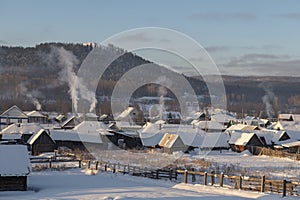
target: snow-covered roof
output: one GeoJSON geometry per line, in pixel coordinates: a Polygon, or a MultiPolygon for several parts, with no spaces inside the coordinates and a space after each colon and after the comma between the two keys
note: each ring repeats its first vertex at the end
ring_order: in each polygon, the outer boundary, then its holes
{"type": "Polygon", "coordinates": [[[282,146],[287,148],[294,147],[298,147],[296,146],[300,147],[300,141],[296,141],[294,142],[286,143],[282,144],[282,146]]]}
{"type": "Polygon", "coordinates": [[[12,134],[16,133],[23,134],[33,134],[37,132],[41,129],[43,128],[40,124],[36,123],[23,123],[19,124],[12,124],[5,128],[0,132],[2,134],[12,134]]]}
{"type": "Polygon", "coordinates": [[[28,118],[28,116],[19,108],[15,105],[5,111],[0,115],[0,117],[5,118],[3,117],[19,118],[28,118]]]}
{"type": "Polygon", "coordinates": [[[23,134],[10,133],[12,134],[2,134],[2,140],[17,140],[21,139],[22,135],[23,134]]]}
{"type": "Polygon", "coordinates": [[[300,129],[300,122],[298,121],[278,121],[273,127],[274,129],[287,130],[299,131],[300,129]]]}
{"type": "Polygon", "coordinates": [[[142,142],[143,146],[156,146],[160,141],[164,135],[164,133],[159,129],[159,125],[151,123],[147,123],[145,127],[144,125],[144,128],[138,131],[138,133],[142,142]]]}
{"type": "Polygon", "coordinates": [[[116,120],[121,120],[130,116],[130,113],[134,111],[136,109],[133,107],[129,107],[126,109],[120,114],[116,117],[116,120]]]}
{"type": "Polygon", "coordinates": [[[222,112],[218,112],[217,114],[211,116],[211,120],[214,121],[220,122],[221,123],[228,122],[232,120],[232,121],[236,121],[236,117],[234,115],[227,113],[222,112]]]}
{"type": "Polygon", "coordinates": [[[200,121],[196,123],[195,124],[195,125],[202,129],[213,130],[223,130],[225,129],[224,125],[223,125],[216,121],[200,121]]]}
{"type": "Polygon", "coordinates": [[[278,114],[278,120],[288,120],[292,119],[292,114],[281,113],[283,114],[278,114]]]}
{"type": "Polygon", "coordinates": [[[287,131],[276,131],[273,136],[272,141],[272,142],[277,143],[279,142],[281,138],[286,132],[287,131]]]}
{"type": "Polygon", "coordinates": [[[300,140],[300,130],[287,130],[285,131],[291,139],[296,140],[300,140]]]}
{"type": "MultiPolygon", "coordinates": [[[[42,128],[41,130],[34,134],[29,138],[27,143],[30,145],[32,145],[40,136],[43,132],[45,132],[44,128],[43,130],[42,128]]],[[[48,136],[53,140],[50,135],[48,136]]],[[[48,134],[47,131],[46,134],[48,134]]]]}
{"type": "Polygon", "coordinates": [[[31,165],[28,153],[27,147],[23,145],[0,145],[0,176],[27,176],[31,171],[31,165]]]}
{"type": "Polygon", "coordinates": [[[35,111],[25,112],[28,117],[47,117],[41,113],[41,112],[34,110],[35,111]]]}
{"type": "Polygon", "coordinates": [[[230,137],[229,135],[225,133],[215,132],[210,132],[212,133],[207,133],[204,138],[202,143],[201,148],[211,148],[226,147],[226,149],[229,145],[228,144],[229,139],[230,141],[230,137]]]}
{"type": "Polygon", "coordinates": [[[65,141],[82,142],[86,142],[99,144],[103,143],[102,140],[101,135],[100,133],[96,133],[88,134],[79,133],[73,130],[50,130],[50,134],[51,138],[55,141],[65,141]]]}
{"type": "Polygon", "coordinates": [[[108,128],[103,122],[95,121],[82,121],[82,122],[74,127],[73,130],[78,132],[81,133],[88,133],[86,134],[93,133],[99,133],[99,131],[104,131],[108,129],[108,128]]]}
{"type": "Polygon", "coordinates": [[[252,131],[258,129],[258,127],[256,126],[247,125],[243,124],[235,124],[226,129],[226,131],[242,130],[245,131],[252,131]]]}
{"type": "Polygon", "coordinates": [[[244,146],[248,143],[255,134],[253,133],[248,133],[236,132],[232,132],[231,135],[231,137],[228,143],[231,144],[239,145],[244,146]]]}

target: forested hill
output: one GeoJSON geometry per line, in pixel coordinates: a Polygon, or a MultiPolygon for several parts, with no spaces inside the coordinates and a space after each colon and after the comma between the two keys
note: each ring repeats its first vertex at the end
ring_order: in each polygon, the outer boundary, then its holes
{"type": "MultiPolygon", "coordinates": [[[[41,102],[44,110],[53,110],[63,112],[71,111],[71,99],[68,94],[69,88],[67,83],[60,80],[60,75],[62,68],[58,63],[57,55],[53,55],[53,48],[62,47],[67,51],[74,55],[76,62],[73,62],[74,66],[74,71],[76,74],[85,57],[95,48],[93,45],[88,45],[68,43],[45,43],[30,47],[8,47],[4,46],[0,47],[0,112],[6,109],[11,105],[16,104],[25,110],[35,109],[31,100],[35,99],[41,102]]],[[[98,86],[97,92],[97,96],[110,96],[113,89],[118,79],[129,70],[136,66],[150,62],[134,54],[110,45],[107,47],[98,46],[97,48],[110,48],[111,51],[122,51],[123,55],[114,61],[105,72],[98,86]]],[[[199,93],[202,93],[205,89],[205,84],[190,78],[189,79],[199,93]]],[[[135,92],[135,95],[153,95],[153,86],[151,90],[145,87],[135,92]]],[[[101,105],[104,112],[108,106],[108,102],[102,102],[102,104],[98,104],[98,110],[101,105]]]]}
{"type": "MultiPolygon", "coordinates": [[[[8,47],[4,46],[0,47],[0,112],[15,104],[26,110],[34,109],[33,99],[36,99],[41,103],[44,110],[66,112],[71,111],[71,99],[68,94],[69,88],[67,83],[61,81],[59,77],[62,69],[58,64],[57,58],[52,56],[52,50],[56,47],[62,47],[76,57],[76,62],[74,62],[74,72],[76,73],[81,63],[93,49],[94,45],[88,45],[68,43],[46,43],[27,48],[21,47],[8,47]]],[[[264,100],[268,100],[275,112],[300,112],[300,79],[288,77],[243,77],[223,76],[227,97],[228,108],[233,111],[241,112],[242,108],[246,112],[256,114],[265,109],[266,103],[264,100]]],[[[97,97],[106,96],[110,96],[118,79],[128,71],[136,66],[150,62],[134,54],[126,52],[120,48],[110,45],[107,47],[114,51],[123,51],[124,55],[114,61],[105,73],[102,80],[99,83],[97,91],[97,97]]],[[[199,78],[187,78],[195,90],[198,95],[208,95],[206,84],[199,78]]],[[[134,95],[141,96],[146,96],[157,95],[154,88],[145,86],[137,91],[134,95]]],[[[104,102],[99,99],[96,111],[109,112],[109,102],[104,102]]],[[[172,97],[173,94],[169,91],[167,95],[172,97]]],[[[105,48],[100,46],[96,48],[105,48]]]]}

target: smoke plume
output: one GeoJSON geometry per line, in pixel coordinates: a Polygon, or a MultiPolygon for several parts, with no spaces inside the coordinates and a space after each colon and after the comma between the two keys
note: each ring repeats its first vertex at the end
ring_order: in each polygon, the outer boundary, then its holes
{"type": "Polygon", "coordinates": [[[25,82],[23,82],[19,84],[20,93],[24,96],[25,96],[29,99],[30,99],[32,103],[33,103],[36,108],[36,110],[41,110],[42,107],[40,103],[37,98],[32,94],[34,94],[38,93],[37,91],[33,91],[29,92],[25,82]]]}
{"type": "Polygon", "coordinates": [[[95,95],[95,93],[87,89],[87,87],[83,84],[83,80],[77,76],[74,70],[77,65],[78,65],[78,61],[75,55],[71,52],[66,50],[62,47],[58,48],[57,47],[53,47],[51,53],[55,55],[58,59],[58,64],[60,68],[61,66],[61,70],[59,73],[59,79],[60,81],[68,84],[69,88],[69,93],[73,103],[73,107],[76,113],[78,110],[78,102],[80,98],[87,100],[90,104],[89,112],[93,112],[95,109],[97,101],[95,95]]]}
{"type": "Polygon", "coordinates": [[[261,85],[263,84],[259,85],[264,89],[265,93],[265,94],[262,98],[263,103],[265,104],[265,108],[268,118],[270,118],[274,117],[275,112],[274,114],[273,106],[272,106],[275,96],[271,89],[265,85],[261,85]]]}
{"type": "Polygon", "coordinates": [[[160,86],[158,90],[158,94],[160,97],[159,102],[160,106],[159,115],[161,120],[163,118],[163,114],[165,102],[164,101],[164,97],[167,93],[166,89],[164,88],[166,87],[160,86]]]}

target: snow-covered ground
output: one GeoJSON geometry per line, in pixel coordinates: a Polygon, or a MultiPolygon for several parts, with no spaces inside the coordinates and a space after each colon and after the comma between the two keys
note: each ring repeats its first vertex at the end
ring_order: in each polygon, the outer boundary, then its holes
{"type": "MultiPolygon", "coordinates": [[[[90,200],[95,199],[179,199],[207,199],[222,200],[226,199],[230,200],[247,199],[273,199],[271,200],[281,199],[280,195],[274,195],[262,194],[255,192],[242,191],[206,186],[186,184],[178,184],[173,182],[161,180],[156,180],[145,178],[126,175],[100,172],[95,175],[87,175],[86,171],[82,171],[81,169],[73,169],[65,171],[51,171],[33,172],[29,177],[28,181],[29,191],[21,192],[0,192],[0,199],[11,200],[20,199],[25,200],[30,199],[86,199],[90,200]]],[[[288,197],[292,199],[297,199],[292,197],[288,197]]]]}
{"type": "Polygon", "coordinates": [[[181,152],[175,152],[172,154],[161,153],[157,151],[149,152],[132,152],[121,150],[110,151],[106,151],[98,154],[97,159],[114,163],[128,164],[151,168],[162,168],[169,165],[177,165],[178,167],[191,166],[199,170],[212,171],[212,170],[218,173],[224,172],[225,174],[255,176],[260,176],[264,175],[269,179],[281,179],[285,178],[299,181],[300,173],[300,161],[297,161],[286,158],[280,158],[265,156],[255,156],[247,151],[240,153],[224,150],[220,153],[219,151],[204,152],[203,154],[184,154],[181,152]]]}

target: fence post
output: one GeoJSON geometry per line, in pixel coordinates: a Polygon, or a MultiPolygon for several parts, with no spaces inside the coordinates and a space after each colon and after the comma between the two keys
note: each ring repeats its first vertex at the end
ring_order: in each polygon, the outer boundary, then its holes
{"type": "Polygon", "coordinates": [[[223,187],[223,182],[224,176],[223,171],[220,175],[220,187],[223,187]]]}
{"type": "Polygon", "coordinates": [[[187,184],[188,175],[188,171],[186,169],[184,172],[184,183],[187,184]]]}
{"type": "Polygon", "coordinates": [[[124,165],[123,168],[123,174],[126,174],[126,165],[124,165]]]}
{"type": "Polygon", "coordinates": [[[113,173],[116,173],[116,164],[114,164],[113,167],[113,173]]]}
{"type": "Polygon", "coordinates": [[[88,164],[88,169],[90,169],[90,167],[91,161],[89,159],[88,164]]]}
{"type": "Polygon", "coordinates": [[[108,167],[106,163],[105,164],[104,168],[105,172],[107,171],[107,167],[108,167]]]}
{"type": "Polygon", "coordinates": [[[169,180],[172,180],[173,169],[171,168],[169,171],[169,180]]]}
{"type": "Polygon", "coordinates": [[[50,157],[49,162],[49,168],[52,168],[52,161],[51,163],[52,159],[50,157]]]}
{"type": "Polygon", "coordinates": [[[238,189],[241,190],[242,188],[242,176],[239,176],[238,179],[238,189]]]}
{"type": "Polygon", "coordinates": [[[204,185],[207,185],[207,172],[205,172],[204,175],[204,185]]]}
{"type": "Polygon", "coordinates": [[[159,179],[159,169],[157,169],[156,172],[156,179],[159,179]]]}
{"type": "MultiPolygon", "coordinates": [[[[193,183],[196,182],[196,177],[194,173],[192,175],[192,181],[193,183]]],[[[192,168],[192,171],[195,172],[195,170],[196,169],[192,168]]]]}
{"type": "Polygon", "coordinates": [[[83,161],[79,160],[79,168],[81,168],[81,162],[83,161]]]}
{"type": "Polygon", "coordinates": [[[215,181],[214,171],[212,171],[211,174],[212,174],[211,177],[211,185],[214,185],[215,181]]]}
{"type": "Polygon", "coordinates": [[[95,169],[98,170],[98,166],[99,162],[97,160],[96,163],[95,169]]]}
{"type": "Polygon", "coordinates": [[[283,196],[281,197],[286,197],[286,190],[287,182],[284,178],[283,183],[283,196]]]}
{"type": "Polygon", "coordinates": [[[263,193],[265,192],[265,175],[263,175],[261,181],[261,188],[260,192],[263,193]]]}

